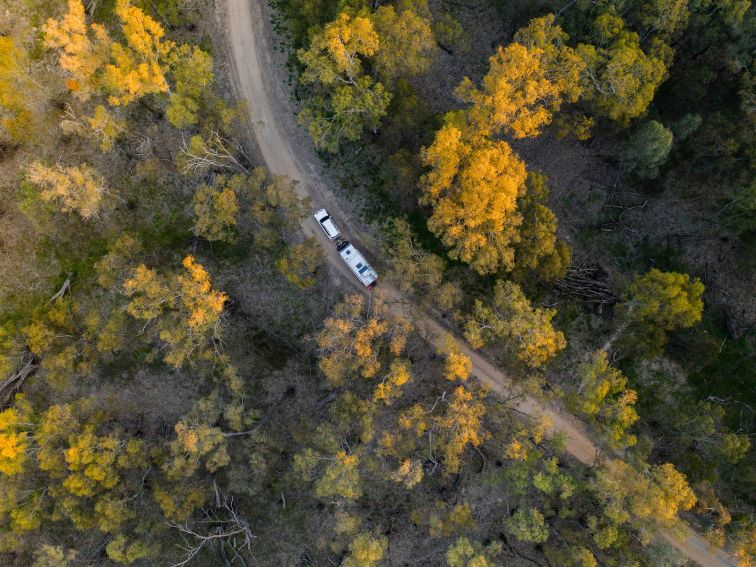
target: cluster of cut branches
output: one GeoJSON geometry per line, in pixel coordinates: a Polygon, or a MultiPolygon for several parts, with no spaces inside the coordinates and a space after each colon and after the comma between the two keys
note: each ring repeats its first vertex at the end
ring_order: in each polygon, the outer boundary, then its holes
{"type": "Polygon", "coordinates": [[[571,266],[563,277],[556,280],[554,286],[558,293],[585,303],[606,304],[616,304],[617,298],[610,288],[602,278],[602,273],[598,266],[587,263],[571,266]]]}

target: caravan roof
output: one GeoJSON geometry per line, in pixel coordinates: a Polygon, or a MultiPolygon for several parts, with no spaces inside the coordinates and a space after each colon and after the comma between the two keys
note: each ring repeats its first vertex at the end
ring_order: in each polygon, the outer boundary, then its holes
{"type": "Polygon", "coordinates": [[[363,256],[353,245],[348,242],[344,242],[337,248],[341,257],[354,273],[366,287],[372,287],[377,281],[378,277],[376,273],[363,256]]]}

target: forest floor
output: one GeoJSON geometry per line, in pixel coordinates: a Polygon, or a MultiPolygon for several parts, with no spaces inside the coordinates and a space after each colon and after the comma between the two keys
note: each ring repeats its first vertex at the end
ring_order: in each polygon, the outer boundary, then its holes
{"type": "MultiPolygon", "coordinates": [[[[324,171],[312,146],[302,130],[295,123],[286,71],[284,50],[269,47],[281,44],[271,25],[272,15],[262,0],[227,0],[217,4],[217,22],[227,30],[228,53],[231,59],[237,94],[249,104],[250,118],[262,157],[273,174],[286,175],[295,180],[300,197],[311,198],[315,209],[326,204],[352,239],[350,223],[330,188],[336,186],[324,171]]],[[[543,415],[551,419],[554,429],[566,437],[566,449],[579,461],[592,465],[597,462],[598,450],[578,421],[554,407],[546,407],[529,397],[520,397],[515,408],[530,415],[543,415]]],[[[682,542],[664,534],[664,538],[693,560],[705,567],[735,566],[735,562],[721,550],[711,550],[702,538],[690,531],[682,542]]],[[[513,386],[505,375],[477,353],[465,347],[465,353],[472,358],[474,375],[498,394],[509,397],[513,386]]],[[[334,283],[358,286],[334,249],[310,217],[301,224],[305,235],[318,237],[326,249],[334,283]]],[[[448,331],[427,314],[414,312],[415,321],[432,344],[441,346],[448,331]]],[[[406,303],[397,291],[382,283],[381,292],[397,310],[406,310],[406,303]]]]}
{"type": "MultiPolygon", "coordinates": [[[[699,206],[699,202],[710,202],[710,196],[690,194],[691,188],[679,186],[673,179],[664,186],[657,180],[649,182],[640,190],[640,183],[628,180],[618,165],[607,158],[617,155],[617,135],[598,128],[589,142],[556,139],[550,132],[525,140],[510,140],[513,147],[530,168],[548,176],[551,189],[549,205],[559,220],[559,234],[572,248],[576,263],[585,262],[597,263],[614,277],[622,277],[623,272],[640,267],[682,271],[700,277],[706,286],[705,299],[708,305],[722,312],[731,332],[738,335],[756,327],[756,297],[753,293],[753,268],[743,266],[739,241],[717,218],[720,213],[699,206]]],[[[528,3],[507,2],[506,11],[494,1],[466,2],[430,0],[433,12],[449,12],[468,30],[469,48],[451,54],[440,52],[433,70],[410,81],[415,92],[433,113],[444,113],[460,105],[452,96],[456,87],[466,75],[477,83],[488,70],[488,58],[499,45],[506,44],[518,28],[527,24],[528,16],[523,11],[528,3]]],[[[716,193],[717,186],[698,189],[716,193]]]]}

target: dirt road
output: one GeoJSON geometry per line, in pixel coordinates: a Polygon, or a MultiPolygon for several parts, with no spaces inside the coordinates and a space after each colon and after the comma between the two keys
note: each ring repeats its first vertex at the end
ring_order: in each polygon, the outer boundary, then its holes
{"type": "MultiPolygon", "coordinates": [[[[348,222],[319,172],[318,159],[311,145],[302,141],[302,133],[295,121],[289,93],[289,86],[282,80],[280,63],[273,60],[276,41],[266,20],[264,0],[225,0],[218,5],[226,28],[229,53],[235,74],[235,85],[238,97],[247,101],[250,109],[250,118],[261,154],[269,170],[274,174],[285,175],[296,181],[299,196],[312,198],[313,210],[324,206],[337,218],[345,233],[351,235],[348,222]]],[[[579,422],[553,408],[546,407],[531,398],[518,398],[517,409],[532,416],[547,416],[555,429],[566,438],[566,448],[578,460],[589,465],[595,464],[598,456],[597,449],[579,422]]],[[[736,567],[735,561],[722,551],[710,549],[702,538],[691,531],[685,541],[679,541],[665,533],[660,536],[704,567],[736,567]]],[[[333,244],[329,242],[312,217],[301,223],[305,234],[319,239],[327,252],[332,276],[365,291],[341,260],[333,244]]],[[[476,352],[465,348],[473,364],[473,375],[500,395],[508,396],[511,384],[505,375],[476,352]]],[[[430,316],[421,316],[419,321],[415,312],[415,319],[430,342],[440,349],[448,331],[430,316]]],[[[381,282],[380,289],[396,311],[404,310],[404,303],[398,291],[381,282]]]]}

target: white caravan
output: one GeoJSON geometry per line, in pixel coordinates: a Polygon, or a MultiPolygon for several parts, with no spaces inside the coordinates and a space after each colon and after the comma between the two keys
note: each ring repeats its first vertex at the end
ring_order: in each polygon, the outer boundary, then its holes
{"type": "Polygon", "coordinates": [[[337,249],[341,257],[365,287],[372,287],[376,285],[378,277],[376,273],[363,256],[354,246],[347,241],[343,241],[338,245],[337,249]]]}

